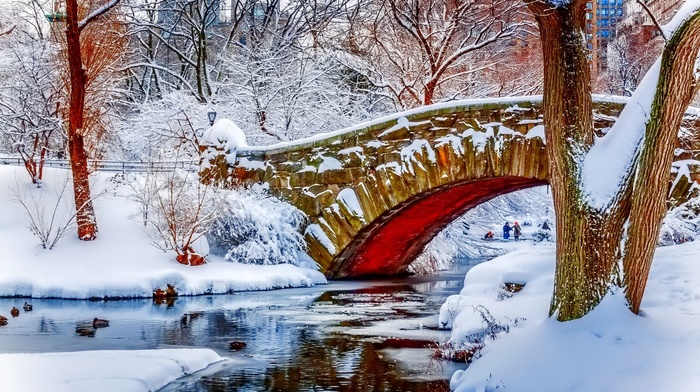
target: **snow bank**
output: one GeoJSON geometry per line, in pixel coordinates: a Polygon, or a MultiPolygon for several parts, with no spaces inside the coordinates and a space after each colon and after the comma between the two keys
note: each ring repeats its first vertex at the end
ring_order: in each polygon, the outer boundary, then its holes
{"type": "Polygon", "coordinates": [[[102,390],[125,392],[145,392],[158,390],[176,379],[200,370],[223,359],[213,351],[208,349],[165,349],[158,350],[104,351],[92,351],[61,353],[29,354],[0,354],[0,365],[5,375],[2,390],[9,392],[42,392],[46,391],[59,392],[90,392],[102,390]],[[109,389],[104,388],[109,384],[109,389]]]}
{"type": "MultiPolygon", "coordinates": [[[[610,293],[597,308],[580,320],[562,323],[547,317],[553,282],[555,247],[536,247],[501,257],[477,266],[468,273],[460,296],[450,297],[443,308],[450,306],[456,309],[452,339],[456,340],[481,324],[480,316],[473,311],[472,304],[483,304],[499,320],[527,317],[526,321],[499,339],[488,343],[483,351],[483,356],[464,370],[457,371],[452,377],[451,388],[459,392],[496,390],[525,392],[556,391],[695,391],[699,382],[700,350],[700,264],[696,263],[700,250],[700,242],[658,248],[642,306],[644,317],[635,316],[628,311],[622,293],[610,293]],[[522,291],[511,296],[498,296],[500,286],[507,280],[520,280],[526,284],[522,291]]],[[[446,312],[441,312],[441,321],[446,312]]]]}
{"type": "MultiPolygon", "coordinates": [[[[126,197],[127,187],[119,184],[122,177],[100,173],[93,187],[93,195],[101,195],[94,201],[99,231],[96,241],[85,242],[78,240],[73,228],[58,242],[53,250],[43,249],[27,227],[29,219],[20,206],[12,202],[16,190],[50,192],[52,187],[68,174],[66,170],[45,169],[45,188],[34,189],[22,167],[0,167],[0,181],[8,186],[0,187],[0,247],[0,296],[28,296],[40,298],[73,298],[77,299],[111,297],[150,297],[156,288],[164,289],[168,283],[174,286],[180,295],[218,294],[246,290],[266,290],[291,287],[303,287],[326,283],[325,277],[317,270],[289,265],[253,265],[225,261],[220,257],[208,255],[208,264],[198,267],[183,266],[175,261],[175,254],[163,252],[152,245],[150,237],[142,230],[141,211],[139,205],[126,197]]],[[[69,202],[64,200],[59,208],[73,208],[62,204],[69,202]]],[[[47,202],[44,206],[50,209],[53,204],[47,202]]]]}

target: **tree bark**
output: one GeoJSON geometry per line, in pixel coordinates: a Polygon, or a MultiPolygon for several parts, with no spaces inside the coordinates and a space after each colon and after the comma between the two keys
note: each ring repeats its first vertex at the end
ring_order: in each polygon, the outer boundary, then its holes
{"type": "Polygon", "coordinates": [[[555,281],[550,313],[563,321],[582,317],[595,307],[612,286],[623,286],[630,308],[635,314],[639,311],[666,206],[669,185],[668,174],[679,127],[684,113],[698,88],[694,73],[700,46],[700,12],[692,16],[675,32],[663,54],[659,80],[640,154],[632,164],[617,193],[609,205],[601,209],[592,208],[585,200],[585,186],[581,178],[582,163],[593,142],[593,134],[590,76],[584,41],[585,0],[573,0],[569,3],[556,4],[546,0],[524,0],[538,22],[543,48],[544,68],[544,94],[543,105],[550,178],[557,222],[557,243],[555,281]],[[629,219],[629,226],[625,234],[625,225],[629,219]],[[622,253],[623,234],[625,239],[622,253]]]}
{"type": "Polygon", "coordinates": [[[668,172],[672,162],[675,143],[684,113],[692,100],[697,88],[697,81],[694,74],[700,46],[700,13],[696,13],[682,25],[672,37],[663,51],[659,80],[646,132],[643,148],[639,160],[639,165],[635,181],[635,191],[631,204],[630,222],[628,230],[623,261],[624,280],[623,285],[630,308],[635,314],[639,313],[662,222],[667,210],[669,183],[668,172]]]}
{"type": "Polygon", "coordinates": [[[78,237],[82,240],[88,241],[96,238],[97,229],[94,209],[92,203],[89,180],[87,154],[85,150],[83,130],[84,122],[84,111],[87,77],[83,67],[80,43],[80,31],[78,27],[78,7],[77,0],[66,0],[66,30],[67,54],[70,77],[70,94],[68,128],[68,144],[73,181],[74,196],[78,237]]]}
{"type": "Polygon", "coordinates": [[[557,224],[555,285],[549,312],[562,321],[580,318],[594,308],[606,293],[615,274],[624,224],[629,208],[627,192],[621,192],[614,207],[605,211],[594,210],[584,203],[581,176],[581,162],[593,143],[594,133],[590,73],[583,32],[585,20],[585,1],[575,0],[568,4],[556,6],[545,1],[530,1],[526,3],[538,22],[542,42],[544,66],[544,90],[543,105],[550,178],[557,224]]]}

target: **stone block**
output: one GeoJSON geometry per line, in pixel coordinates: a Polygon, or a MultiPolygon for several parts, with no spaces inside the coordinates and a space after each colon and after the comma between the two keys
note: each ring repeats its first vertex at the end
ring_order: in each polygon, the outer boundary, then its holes
{"type": "Polygon", "coordinates": [[[336,170],[327,170],[323,172],[318,173],[317,178],[317,182],[324,184],[352,184],[352,172],[348,169],[338,169],[336,170]]]}
{"type": "Polygon", "coordinates": [[[400,128],[394,129],[390,131],[386,130],[380,133],[377,137],[378,140],[385,141],[390,141],[394,140],[407,139],[411,138],[413,132],[410,128],[402,127],[400,128]]]}
{"type": "Polygon", "coordinates": [[[328,251],[314,236],[307,233],[304,237],[305,241],[307,245],[308,253],[311,258],[319,264],[321,272],[325,273],[333,260],[334,255],[331,255],[328,251]]]}
{"type": "Polygon", "coordinates": [[[313,171],[308,171],[298,172],[290,174],[290,185],[293,187],[304,187],[313,185],[317,183],[317,174],[313,171]]]}
{"type": "Polygon", "coordinates": [[[330,190],[326,190],[322,192],[321,192],[316,195],[316,198],[319,202],[322,207],[328,207],[335,203],[336,203],[336,195],[330,190]]]}
{"type": "Polygon", "coordinates": [[[348,168],[351,167],[359,167],[363,165],[364,152],[359,152],[359,154],[355,152],[351,152],[338,155],[338,160],[342,162],[344,167],[348,168]]]}
{"type": "Polygon", "coordinates": [[[455,124],[457,117],[454,113],[449,115],[437,116],[431,120],[433,127],[442,127],[449,128],[453,126],[455,124]]]}
{"type": "Polygon", "coordinates": [[[381,165],[393,162],[402,162],[403,160],[401,154],[397,151],[393,150],[380,155],[379,154],[378,160],[378,164],[381,165]]]}
{"type": "Polygon", "coordinates": [[[302,169],[303,169],[304,165],[300,162],[290,161],[287,161],[276,164],[276,169],[280,171],[292,172],[296,172],[302,169]]]}
{"type": "Polygon", "coordinates": [[[328,187],[326,185],[322,184],[315,184],[305,188],[311,193],[317,195],[324,191],[328,189],[328,187]]]}
{"type": "Polygon", "coordinates": [[[321,206],[318,200],[314,197],[306,193],[299,194],[299,196],[295,204],[297,208],[298,208],[305,213],[310,217],[315,217],[321,215],[321,206]]]}
{"type": "Polygon", "coordinates": [[[279,154],[274,154],[269,156],[268,159],[269,162],[274,165],[285,162],[289,162],[289,158],[287,154],[283,153],[277,153],[279,154]]]}

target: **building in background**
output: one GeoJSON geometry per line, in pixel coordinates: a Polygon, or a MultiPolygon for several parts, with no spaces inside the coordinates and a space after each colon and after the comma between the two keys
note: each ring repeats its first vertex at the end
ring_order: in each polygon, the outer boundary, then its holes
{"type": "MultiPolygon", "coordinates": [[[[660,34],[653,21],[649,15],[636,0],[626,0],[624,6],[623,14],[626,16],[620,21],[619,28],[635,30],[636,34],[640,34],[648,41],[656,37],[660,34]]],[[[650,0],[645,3],[658,22],[662,25],[670,21],[684,1],[685,0],[650,0]]]]}
{"type": "Polygon", "coordinates": [[[592,78],[594,79],[607,69],[607,48],[609,41],[615,37],[616,31],[616,27],[625,15],[623,3],[628,2],[632,2],[635,0],[592,0],[586,3],[586,35],[587,47],[590,52],[589,57],[591,68],[592,78]]]}

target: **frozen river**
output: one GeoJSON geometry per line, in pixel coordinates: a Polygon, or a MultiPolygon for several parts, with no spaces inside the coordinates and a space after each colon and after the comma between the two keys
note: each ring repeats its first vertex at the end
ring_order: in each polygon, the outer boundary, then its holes
{"type": "MultiPolygon", "coordinates": [[[[34,311],[23,312],[0,330],[0,352],[50,352],[113,349],[149,349],[171,347],[205,347],[237,360],[222,363],[166,387],[165,391],[294,391],[299,390],[372,391],[448,391],[447,379],[460,365],[432,360],[432,346],[448,337],[448,332],[435,330],[439,307],[447,296],[458,292],[471,262],[464,261],[455,264],[454,269],[431,276],[364,281],[337,281],[323,286],[262,292],[247,292],[228,295],[177,298],[159,303],[151,299],[107,301],[57,300],[32,300],[34,311]],[[110,319],[110,327],[95,330],[86,327],[94,317],[110,319]],[[239,351],[229,351],[229,342],[242,341],[247,346],[239,351]]],[[[1,298],[0,309],[9,316],[10,307],[22,308],[25,298],[1,298]]]]}

